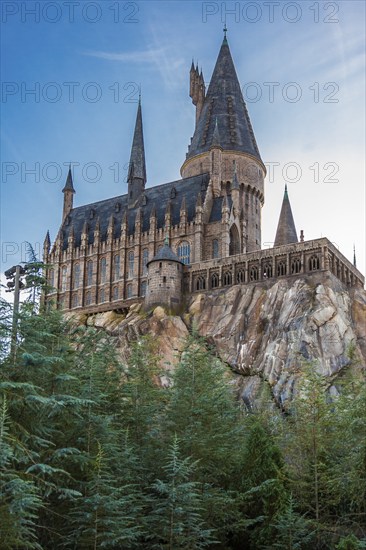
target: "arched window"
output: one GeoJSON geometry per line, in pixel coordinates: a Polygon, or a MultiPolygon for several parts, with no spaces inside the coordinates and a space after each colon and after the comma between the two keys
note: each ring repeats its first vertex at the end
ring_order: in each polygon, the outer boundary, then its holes
{"type": "Polygon", "coordinates": [[[93,282],[93,261],[91,260],[87,262],[87,273],[86,282],[86,286],[91,286],[93,282]]]}
{"type": "Polygon", "coordinates": [[[202,276],[198,276],[195,283],[195,289],[198,290],[204,290],[206,287],[206,282],[204,277],[202,276]]]}
{"type": "Polygon", "coordinates": [[[178,258],[180,259],[183,264],[188,265],[191,263],[190,254],[190,243],[187,241],[182,241],[179,245],[177,251],[178,258]]]}
{"type": "Polygon", "coordinates": [[[301,267],[301,260],[298,258],[296,258],[291,261],[291,274],[295,274],[300,273],[301,267]]]}
{"type": "Polygon", "coordinates": [[[277,265],[277,276],[281,276],[286,275],[286,263],[283,261],[279,261],[277,265]]]}
{"type": "Polygon", "coordinates": [[[132,297],[132,285],[130,284],[128,284],[126,288],[126,292],[127,298],[128,299],[132,297]]]}
{"type": "Polygon", "coordinates": [[[67,268],[68,267],[64,266],[61,271],[61,291],[66,291],[67,277],[67,268]]]}
{"type": "Polygon", "coordinates": [[[86,291],[85,300],[85,305],[88,306],[91,304],[91,293],[89,290],[87,293],[86,291]]]}
{"type": "Polygon", "coordinates": [[[273,274],[272,264],[268,263],[265,263],[263,267],[263,278],[270,278],[274,275],[273,274]]]}
{"type": "Polygon", "coordinates": [[[217,288],[219,285],[219,277],[218,273],[213,273],[211,276],[210,283],[211,281],[211,288],[217,288]]]}
{"type": "Polygon", "coordinates": [[[54,269],[51,269],[49,273],[49,286],[53,288],[54,286],[54,269]]]}
{"type": "Polygon", "coordinates": [[[229,251],[229,255],[235,255],[240,253],[240,242],[239,233],[237,228],[236,225],[233,225],[230,230],[230,240],[229,251]]]}
{"type": "Polygon", "coordinates": [[[238,284],[241,284],[245,282],[245,274],[244,269],[239,269],[237,272],[236,276],[236,280],[238,284]]]}
{"type": "Polygon", "coordinates": [[[145,281],[144,280],[141,284],[141,295],[142,297],[146,296],[147,286],[147,282],[145,281]]]}
{"type": "Polygon", "coordinates": [[[232,284],[232,273],[229,271],[225,271],[223,275],[223,286],[228,286],[232,284]]]}
{"type": "Polygon", "coordinates": [[[134,254],[131,250],[128,254],[128,277],[131,278],[134,276],[134,254]]]}
{"type": "Polygon", "coordinates": [[[253,266],[250,268],[249,275],[249,280],[252,281],[257,281],[258,279],[258,268],[257,266],[253,266]]]}
{"type": "Polygon", "coordinates": [[[309,258],[309,270],[311,271],[318,270],[320,267],[319,257],[316,255],[314,255],[309,258]]]}
{"type": "Polygon", "coordinates": [[[145,275],[147,274],[147,266],[149,254],[148,249],[144,249],[143,251],[142,258],[142,274],[145,275]]]}
{"type": "Polygon", "coordinates": [[[120,277],[120,256],[118,255],[117,254],[114,258],[114,280],[118,280],[120,277]]]}
{"type": "Polygon", "coordinates": [[[79,288],[80,284],[80,264],[75,264],[74,269],[73,288],[75,289],[79,288]]]}
{"type": "Polygon", "coordinates": [[[78,295],[76,294],[74,294],[72,300],[72,307],[74,308],[78,307],[78,295]]]}
{"type": "Polygon", "coordinates": [[[113,300],[118,300],[119,295],[119,291],[117,286],[116,285],[113,289],[113,300]]]}
{"type": "Polygon", "coordinates": [[[105,290],[103,289],[101,289],[99,295],[99,303],[105,302],[105,290]]]}
{"type": "Polygon", "coordinates": [[[212,258],[214,259],[219,257],[219,243],[217,239],[214,239],[212,242],[212,258]]]}
{"type": "Polygon", "coordinates": [[[106,269],[107,265],[106,258],[102,258],[100,262],[100,282],[101,284],[105,283],[106,279],[106,269]]]}

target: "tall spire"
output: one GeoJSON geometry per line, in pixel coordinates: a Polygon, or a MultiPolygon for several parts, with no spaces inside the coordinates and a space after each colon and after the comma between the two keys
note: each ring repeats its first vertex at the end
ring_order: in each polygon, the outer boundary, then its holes
{"type": "Polygon", "coordinates": [[[139,96],[138,108],[137,113],[133,141],[131,151],[128,175],[128,201],[129,207],[133,207],[141,196],[145,188],[146,180],[146,170],[142,120],[141,101],[141,97],[139,96]]]}
{"type": "Polygon", "coordinates": [[[71,165],[69,165],[68,173],[65,185],[62,191],[64,194],[63,209],[63,213],[62,220],[63,222],[73,208],[73,195],[75,194],[75,190],[73,184],[73,180],[72,176],[71,165]]]}
{"type": "Polygon", "coordinates": [[[242,152],[247,153],[262,162],[240,86],[226,36],[227,29],[225,24],[224,37],[212,76],[196,126],[187,157],[188,159],[207,151],[211,146],[216,123],[217,118],[220,125],[220,143],[224,150],[242,152]]]}
{"type": "Polygon", "coordinates": [[[275,247],[278,246],[285,245],[298,242],[298,239],[289,199],[287,188],[285,184],[285,188],[282,206],[279,219],[274,245],[275,247]]]}
{"type": "Polygon", "coordinates": [[[357,267],[356,256],[355,243],[353,246],[353,263],[354,267],[357,267]]]}

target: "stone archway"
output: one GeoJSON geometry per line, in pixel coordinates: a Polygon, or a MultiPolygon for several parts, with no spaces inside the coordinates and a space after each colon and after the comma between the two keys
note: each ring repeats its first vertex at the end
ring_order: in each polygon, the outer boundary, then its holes
{"type": "Polygon", "coordinates": [[[240,254],[241,249],[240,244],[240,239],[239,232],[236,225],[235,224],[231,226],[230,231],[230,237],[229,254],[230,256],[240,254]]]}

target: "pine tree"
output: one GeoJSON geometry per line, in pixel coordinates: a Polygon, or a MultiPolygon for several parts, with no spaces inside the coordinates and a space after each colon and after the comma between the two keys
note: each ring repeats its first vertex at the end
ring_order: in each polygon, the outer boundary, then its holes
{"type": "Polygon", "coordinates": [[[213,532],[204,525],[202,514],[202,495],[199,482],[192,481],[194,469],[196,465],[190,458],[181,458],[178,438],[174,437],[173,443],[169,446],[168,459],[163,467],[164,473],[164,478],[158,480],[151,486],[156,496],[153,503],[153,509],[149,517],[149,522],[151,526],[151,533],[149,537],[151,544],[150,548],[173,550],[196,550],[207,547],[214,543],[213,532]]]}

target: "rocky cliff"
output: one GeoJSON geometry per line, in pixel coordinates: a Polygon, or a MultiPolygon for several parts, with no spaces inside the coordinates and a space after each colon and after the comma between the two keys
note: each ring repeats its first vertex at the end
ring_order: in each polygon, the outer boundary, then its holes
{"type": "Polygon", "coordinates": [[[366,370],[366,291],[356,288],[346,289],[333,275],[323,273],[299,278],[295,277],[257,284],[238,285],[228,288],[192,295],[182,316],[171,316],[160,307],[148,313],[143,313],[140,304],[135,304],[124,314],[112,312],[76,317],[78,323],[92,325],[106,331],[116,339],[116,346],[123,359],[128,353],[129,342],[141,334],[151,334],[158,344],[162,364],[167,370],[167,377],[161,382],[168,383],[169,370],[173,368],[182,349],[185,336],[193,325],[211,341],[223,361],[227,363],[235,374],[242,398],[249,407],[262,395],[264,388],[269,388],[275,402],[280,406],[286,408],[301,376],[305,361],[312,361],[318,371],[329,378],[330,392],[337,392],[337,377],[346,369],[366,370]],[[356,361],[349,358],[351,349],[356,361]]]}

